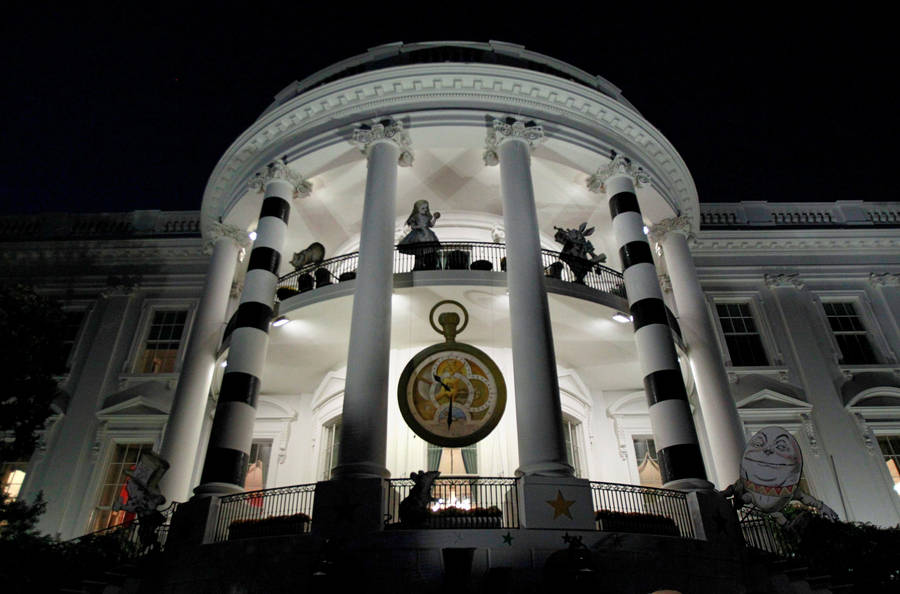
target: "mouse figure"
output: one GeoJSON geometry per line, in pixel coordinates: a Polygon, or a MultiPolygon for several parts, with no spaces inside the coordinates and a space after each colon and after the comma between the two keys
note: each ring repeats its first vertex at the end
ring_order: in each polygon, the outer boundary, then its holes
{"type": "Polygon", "coordinates": [[[594,253],[594,247],[587,237],[594,233],[595,227],[586,229],[587,222],[582,222],[578,228],[570,229],[555,227],[556,232],[553,240],[563,245],[559,259],[568,265],[575,277],[574,282],[582,284],[585,276],[598,264],[606,261],[606,255],[602,253],[598,255],[594,253]]]}

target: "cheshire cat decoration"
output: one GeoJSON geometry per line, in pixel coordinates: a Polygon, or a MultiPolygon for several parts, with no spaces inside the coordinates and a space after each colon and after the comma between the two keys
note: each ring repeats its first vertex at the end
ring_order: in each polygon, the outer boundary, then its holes
{"type": "Polygon", "coordinates": [[[776,512],[783,508],[793,497],[800,480],[803,463],[801,451],[798,442],[785,428],[771,425],[760,430],[750,440],[744,452],[741,464],[741,483],[755,506],[765,512],[776,512]]]}

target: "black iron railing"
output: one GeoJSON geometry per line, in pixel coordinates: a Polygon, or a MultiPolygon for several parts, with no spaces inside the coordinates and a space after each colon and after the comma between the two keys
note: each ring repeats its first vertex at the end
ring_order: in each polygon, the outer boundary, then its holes
{"type": "MultiPolygon", "coordinates": [[[[425,243],[395,247],[393,270],[394,274],[430,270],[473,270],[502,272],[506,270],[506,245],[483,242],[442,242],[438,243],[425,243]]],[[[541,250],[542,264],[548,277],[575,283],[582,276],[580,284],[590,288],[624,298],[625,292],[622,274],[605,266],[566,256],[550,250],[541,250]]],[[[279,282],[278,299],[285,299],[291,296],[356,278],[356,271],[358,264],[358,251],[305,266],[280,278],[279,282]]]]}
{"type": "Polygon", "coordinates": [[[681,491],[613,483],[591,482],[595,518],[598,530],[621,532],[633,532],[695,538],[685,493],[681,491]]]}
{"type": "Polygon", "coordinates": [[[153,519],[145,519],[143,523],[137,518],[71,539],[68,543],[89,543],[104,550],[110,557],[110,562],[119,562],[137,558],[155,551],[162,551],[165,547],[171,520],[178,506],[178,502],[173,502],[167,507],[159,511],[161,515],[153,519]]]}
{"type": "Polygon", "coordinates": [[[219,541],[268,536],[278,536],[305,533],[310,531],[316,484],[306,484],[232,494],[219,499],[220,504],[214,536],[214,541],[219,541]]]}
{"type": "MultiPolygon", "coordinates": [[[[499,477],[440,477],[433,483],[431,491],[430,515],[423,525],[417,528],[451,529],[461,528],[519,528],[519,523],[516,479],[499,477]]],[[[399,504],[409,493],[415,483],[410,479],[388,479],[385,503],[385,525],[387,529],[404,527],[400,520],[399,504]]]]}
{"type": "Polygon", "coordinates": [[[792,557],[795,553],[793,545],[782,529],[770,515],[762,512],[752,506],[744,506],[738,510],[738,518],[745,543],[748,547],[777,555],[783,557],[792,557]]]}

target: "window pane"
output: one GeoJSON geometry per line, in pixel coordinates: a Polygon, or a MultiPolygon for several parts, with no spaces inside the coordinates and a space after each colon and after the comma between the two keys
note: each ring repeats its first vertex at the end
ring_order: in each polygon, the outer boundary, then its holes
{"type": "Polygon", "coordinates": [[[825,302],[823,308],[836,341],[841,355],[840,362],[846,364],[872,364],[878,362],[870,342],[867,331],[852,302],[841,303],[831,302],[825,302]]]}
{"type": "Polygon", "coordinates": [[[104,474],[104,481],[101,486],[89,529],[91,532],[104,529],[132,519],[133,515],[124,511],[112,512],[112,505],[121,498],[128,478],[125,472],[134,468],[142,453],[151,450],[152,446],[148,444],[116,444],[104,474]]]}
{"type": "Polygon", "coordinates": [[[756,325],[753,319],[749,304],[743,303],[731,303],[727,304],[717,304],[716,309],[731,360],[733,366],[768,366],[768,360],[756,325]]]}
{"type": "Polygon", "coordinates": [[[633,442],[635,453],[638,473],[641,485],[652,487],[662,487],[661,473],[659,467],[654,440],[649,437],[634,437],[633,442]]]}
{"type": "Polygon", "coordinates": [[[186,319],[187,311],[155,311],[147,336],[142,353],[139,358],[136,371],[140,373],[170,373],[175,371],[178,353],[186,319]]]}

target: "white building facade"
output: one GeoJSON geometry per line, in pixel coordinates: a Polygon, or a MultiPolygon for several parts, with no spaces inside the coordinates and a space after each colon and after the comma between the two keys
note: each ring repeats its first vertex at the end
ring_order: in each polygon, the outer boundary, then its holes
{"type": "Polygon", "coordinates": [[[162,485],[170,500],[347,478],[403,477],[421,469],[440,469],[444,475],[531,476],[701,489],[706,479],[720,489],[735,481],[745,438],[766,425],[786,426],[802,444],[806,488],[848,520],[895,526],[900,520],[900,326],[900,204],[874,201],[700,203],[690,173],[673,146],[608,82],[516,45],[492,44],[390,44],[290,85],[226,152],[211,176],[200,211],[5,218],[2,224],[4,278],[30,283],[61,301],[69,314],[70,372],[61,380],[62,396],[31,461],[4,461],[4,487],[30,499],[40,490],[49,504],[41,528],[69,538],[122,520],[111,508],[129,466],[146,450],[158,451],[172,466],[162,485]],[[470,321],[457,340],[474,345],[494,359],[508,386],[506,411],[494,430],[475,445],[459,449],[430,446],[406,425],[396,398],[402,370],[418,351],[444,339],[431,328],[429,311],[445,299],[462,303],[470,321]],[[580,226],[595,227],[591,241],[608,259],[579,282],[560,257],[554,229],[580,226]],[[426,263],[396,248],[415,202],[427,199],[441,245],[426,263]],[[325,250],[313,263],[295,273],[291,257],[318,242],[325,250]]]}

